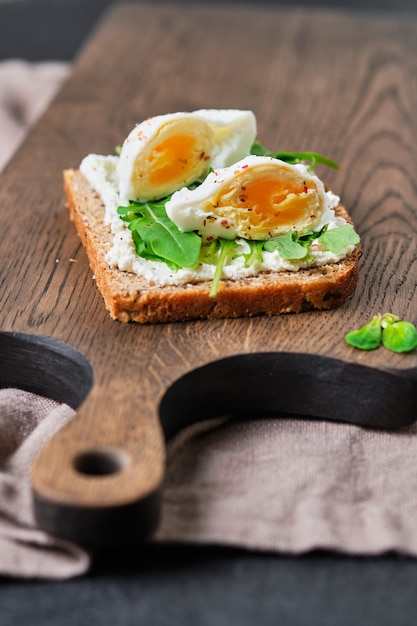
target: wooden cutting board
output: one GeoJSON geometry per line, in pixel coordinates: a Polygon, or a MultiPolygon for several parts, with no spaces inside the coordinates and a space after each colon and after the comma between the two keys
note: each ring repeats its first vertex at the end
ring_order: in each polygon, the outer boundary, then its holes
{"type": "Polygon", "coordinates": [[[355,422],[376,427],[402,427],[417,418],[417,354],[397,355],[382,348],[364,354],[345,344],[344,333],[365,323],[376,313],[389,311],[417,323],[417,199],[415,165],[417,158],[417,24],[415,20],[340,12],[172,3],[116,5],[102,20],[77,59],[72,76],[1,177],[1,331],[0,336],[1,386],[16,385],[66,401],[77,410],[74,419],[45,446],[35,464],[32,479],[38,523],[45,529],[86,544],[145,537],[157,523],[165,460],[165,440],[190,422],[217,415],[293,414],[355,422]],[[114,322],[108,316],[89,269],[87,259],[64,205],[62,169],[76,167],[87,152],[112,153],[136,122],[155,114],[201,108],[251,108],[258,118],[258,139],[270,149],[320,151],[340,164],[339,171],[322,168],[316,171],[342,198],[356,224],[364,250],[357,289],[352,299],[338,310],[274,317],[144,326],[114,322]]]}

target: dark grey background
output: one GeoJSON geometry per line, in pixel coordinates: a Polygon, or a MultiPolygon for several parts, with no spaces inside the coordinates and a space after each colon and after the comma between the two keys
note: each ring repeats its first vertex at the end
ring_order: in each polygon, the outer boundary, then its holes
{"type": "MultiPolygon", "coordinates": [[[[25,582],[0,579],[0,626],[11,626],[234,626],[414,626],[417,622],[417,561],[396,555],[388,555],[372,558],[354,558],[327,553],[317,552],[295,558],[218,548],[200,547],[151,546],[112,553],[98,559],[88,577],[64,582],[25,582]]],[[[0,58],[48,59],[71,60],[111,0],[0,0],[0,58]]],[[[408,12],[413,20],[417,18],[417,0],[324,0],[320,1],[270,0],[267,4],[316,7],[332,6],[337,10],[408,12]]]]}
{"type": "Polygon", "coordinates": [[[110,555],[98,562],[89,576],[64,582],[13,582],[0,578],[0,622],[2,626],[414,626],[417,622],[417,561],[392,555],[375,558],[352,558],[323,553],[314,553],[296,558],[217,548],[175,547],[163,546],[110,555]]]}
{"type": "MultiPolygon", "coordinates": [[[[35,60],[55,59],[60,60],[71,60],[103,11],[111,4],[114,0],[0,0],[0,59],[11,57],[35,60]]],[[[230,4],[243,4],[318,8],[323,7],[332,7],[336,10],[374,11],[396,13],[406,13],[417,16],[417,0],[248,0],[225,0],[230,4]]],[[[211,4],[226,4],[221,0],[209,0],[211,4]]],[[[154,3],[171,0],[147,0],[154,3]]],[[[200,0],[184,0],[190,3],[198,3],[200,0]]]]}

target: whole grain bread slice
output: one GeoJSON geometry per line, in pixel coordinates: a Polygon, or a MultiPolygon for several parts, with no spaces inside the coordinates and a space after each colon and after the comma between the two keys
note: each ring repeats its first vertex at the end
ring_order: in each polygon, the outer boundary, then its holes
{"type": "MultiPolygon", "coordinates": [[[[162,286],[150,284],[142,277],[110,267],[105,260],[105,255],[112,243],[112,235],[109,227],[103,222],[104,206],[100,197],[89,185],[85,178],[77,169],[64,170],[64,188],[71,219],[74,223],[82,243],[86,250],[90,266],[107,309],[113,319],[123,322],[156,323],[180,321],[195,319],[212,319],[301,312],[312,309],[331,309],[344,303],[353,293],[357,282],[361,248],[359,243],[350,256],[338,262],[295,272],[264,272],[252,277],[238,280],[222,280],[216,298],[210,297],[210,282],[172,286],[162,286]]],[[[351,221],[344,207],[340,204],[335,213],[351,221]]]]}

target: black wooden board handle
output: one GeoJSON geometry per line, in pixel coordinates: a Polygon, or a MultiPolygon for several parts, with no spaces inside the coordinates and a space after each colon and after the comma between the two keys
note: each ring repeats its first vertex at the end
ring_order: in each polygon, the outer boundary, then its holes
{"type": "Polygon", "coordinates": [[[16,332],[0,332],[0,388],[17,388],[50,398],[66,404],[75,409],[82,403],[87,396],[93,384],[93,371],[87,359],[76,349],[64,342],[48,337],[16,332]]]}
{"type": "Polygon", "coordinates": [[[214,417],[232,414],[241,416],[263,414],[291,416],[336,420],[366,426],[391,429],[408,426],[417,419],[417,367],[406,370],[383,370],[319,355],[299,353],[274,352],[245,354],[224,358],[194,370],[183,376],[166,391],[159,408],[160,419],[166,438],[170,438],[191,423],[214,417]]]}

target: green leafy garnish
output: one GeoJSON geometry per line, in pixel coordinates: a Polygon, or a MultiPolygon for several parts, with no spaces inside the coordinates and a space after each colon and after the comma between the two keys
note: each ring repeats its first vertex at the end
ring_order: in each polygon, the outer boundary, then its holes
{"type": "Polygon", "coordinates": [[[200,257],[199,261],[202,263],[215,264],[215,260],[217,252],[220,247],[220,243],[218,239],[214,239],[208,243],[204,243],[201,248],[200,257]]]}
{"type": "Polygon", "coordinates": [[[326,230],[318,237],[318,241],[323,244],[331,253],[337,254],[345,247],[348,245],[356,245],[361,240],[351,224],[345,224],[336,228],[326,230]]]}
{"type": "Polygon", "coordinates": [[[386,315],[382,322],[383,331],[382,332],[382,342],[385,347],[390,350],[399,353],[409,352],[413,350],[417,347],[417,329],[413,324],[409,322],[392,315],[386,315]]]}
{"type": "Polygon", "coordinates": [[[307,170],[313,170],[317,164],[322,164],[338,170],[338,164],[321,154],[314,152],[289,152],[283,151],[273,152],[263,147],[259,141],[255,141],[251,148],[251,154],[258,156],[270,156],[284,161],[290,164],[295,164],[300,163],[308,165],[307,170]]]}
{"type": "Polygon", "coordinates": [[[417,347],[417,328],[411,323],[401,319],[397,316],[389,313],[375,315],[371,321],[359,329],[351,331],[345,335],[345,339],[348,344],[356,348],[364,350],[374,350],[382,345],[393,352],[401,353],[410,352],[417,347]]]}
{"type": "Polygon", "coordinates": [[[210,297],[215,297],[217,293],[219,284],[227,258],[231,253],[238,245],[235,240],[227,240],[219,237],[218,241],[220,245],[220,250],[218,258],[216,265],[215,273],[212,282],[210,292],[210,297]]]}
{"type": "Polygon", "coordinates": [[[201,246],[201,237],[193,232],[182,233],[167,215],[165,209],[165,204],[168,198],[162,200],[142,203],[133,202],[127,207],[119,207],[117,211],[122,220],[130,223],[128,227],[131,231],[137,254],[149,260],[165,262],[170,268],[175,270],[184,267],[192,267],[198,263],[201,246]]]}
{"type": "Polygon", "coordinates": [[[364,350],[373,350],[377,348],[381,345],[382,337],[382,330],[381,323],[382,317],[379,313],[368,323],[359,329],[348,332],[345,336],[346,342],[353,347],[364,350]]]}
{"type": "Polygon", "coordinates": [[[263,249],[268,252],[272,252],[277,250],[280,255],[283,259],[289,259],[293,260],[302,259],[307,256],[308,250],[306,246],[302,245],[298,238],[297,232],[289,231],[286,235],[268,240],[264,242],[263,249]]]}
{"type": "Polygon", "coordinates": [[[361,240],[350,224],[346,224],[335,228],[328,230],[326,225],[321,231],[313,231],[299,236],[296,231],[289,231],[286,235],[270,239],[264,242],[263,249],[268,252],[278,251],[281,257],[286,260],[298,260],[311,258],[308,251],[310,245],[316,240],[332,253],[339,254],[347,245],[355,245],[361,240]]]}
{"type": "Polygon", "coordinates": [[[245,261],[245,266],[248,267],[257,262],[262,263],[263,259],[263,251],[264,241],[254,241],[256,240],[251,241],[247,240],[248,245],[250,249],[248,253],[243,254],[245,261]]]}

